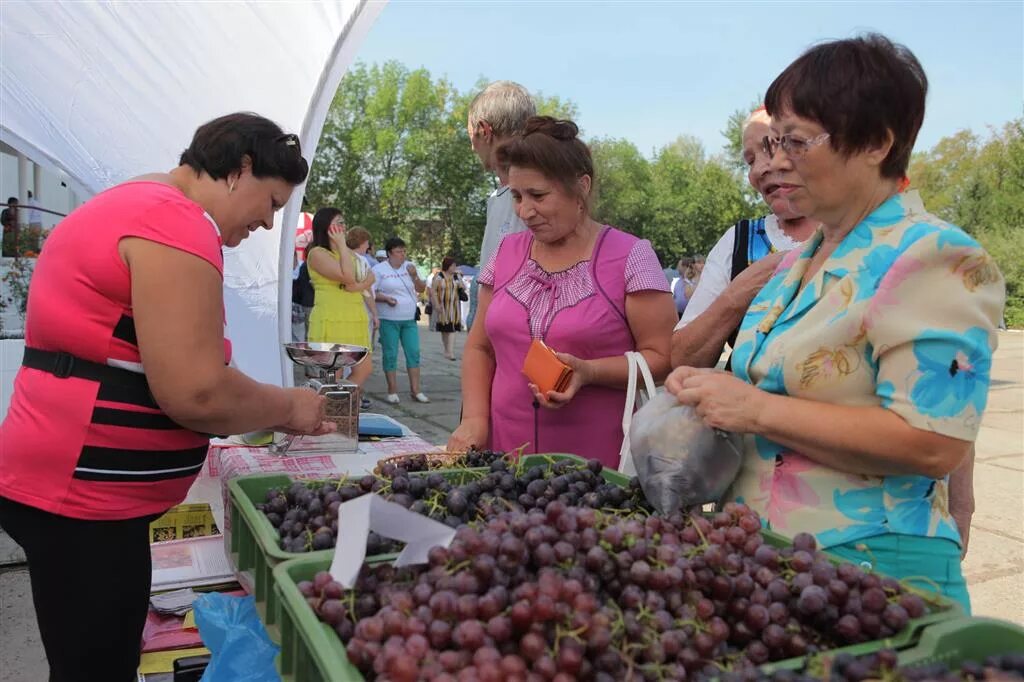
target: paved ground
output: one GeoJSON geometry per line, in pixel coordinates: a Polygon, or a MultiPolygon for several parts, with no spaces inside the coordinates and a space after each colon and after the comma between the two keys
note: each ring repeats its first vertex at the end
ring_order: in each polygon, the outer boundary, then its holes
{"type": "MultiPolygon", "coordinates": [[[[977,443],[978,458],[975,475],[977,508],[972,529],[970,549],[964,567],[976,615],[991,616],[1024,624],[1024,333],[1008,332],[1000,334],[1000,346],[995,357],[989,405],[977,443]]],[[[384,403],[385,387],[383,375],[377,367],[366,389],[374,411],[392,415],[433,443],[444,446],[449,433],[458,425],[460,409],[459,363],[444,359],[438,335],[421,328],[424,391],[431,397],[431,404],[421,405],[410,398],[406,376],[400,374],[401,405],[391,406],[384,403]]],[[[23,567],[0,569],[0,682],[33,682],[46,679],[46,669],[32,611],[27,574],[23,567]]],[[[0,535],[0,564],[5,558],[4,536],[0,535]]],[[[460,335],[458,343],[459,357],[465,336],[460,335]]]]}

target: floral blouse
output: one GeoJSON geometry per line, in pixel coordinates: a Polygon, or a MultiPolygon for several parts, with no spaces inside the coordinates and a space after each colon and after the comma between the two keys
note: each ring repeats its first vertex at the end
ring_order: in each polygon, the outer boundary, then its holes
{"type": "MultiPolygon", "coordinates": [[[[771,393],[852,406],[883,406],[901,416],[913,427],[968,441],[975,440],[987,399],[991,360],[1005,297],[1003,278],[991,258],[970,235],[926,212],[916,191],[891,197],[855,227],[801,291],[800,282],[823,236],[820,230],[798,251],[793,252],[753,302],[742,324],[733,359],[735,375],[771,393]]],[[[937,480],[915,475],[878,477],[846,474],[820,464],[759,436],[745,435],[744,466],[726,497],[742,500],[757,510],[774,529],[788,535],[811,531],[825,548],[888,533],[961,540],[948,508],[948,477],[937,480]]]]}

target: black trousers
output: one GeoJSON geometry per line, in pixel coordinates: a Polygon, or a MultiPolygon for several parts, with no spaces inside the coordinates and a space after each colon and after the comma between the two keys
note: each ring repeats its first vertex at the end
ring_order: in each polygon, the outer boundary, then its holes
{"type": "Polygon", "coordinates": [[[156,516],[113,521],[80,520],[57,515],[0,497],[0,525],[25,551],[29,569],[33,600],[40,633],[50,668],[50,682],[129,682],[137,679],[142,634],[148,609],[151,581],[151,561],[148,533],[148,525],[156,516]]]}

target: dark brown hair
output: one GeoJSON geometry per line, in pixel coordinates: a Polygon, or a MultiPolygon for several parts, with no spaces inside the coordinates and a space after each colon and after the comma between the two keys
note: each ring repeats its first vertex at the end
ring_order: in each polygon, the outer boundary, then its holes
{"type": "Polygon", "coordinates": [[[808,50],[782,72],[773,82],[766,93],[765,106],[773,118],[785,112],[818,122],[830,135],[830,145],[838,152],[849,155],[885,142],[889,130],[893,136],[893,144],[880,169],[882,177],[899,179],[905,175],[918,132],[923,122],[928,82],[922,66],[910,49],[876,33],[869,33],[860,37],[823,43],[808,50]]]}
{"type": "Polygon", "coordinates": [[[331,251],[331,244],[329,236],[329,229],[332,222],[337,216],[341,215],[341,211],[333,207],[325,207],[318,210],[314,216],[312,222],[312,237],[305,249],[305,257],[308,259],[310,251],[314,248],[321,247],[331,251]]]}
{"type": "Polygon", "coordinates": [[[179,165],[189,165],[197,174],[204,172],[217,181],[241,169],[243,157],[249,156],[252,164],[251,171],[256,178],[279,178],[292,185],[298,185],[305,181],[308,174],[308,164],[301,154],[301,148],[297,136],[284,133],[276,123],[255,113],[239,112],[214,119],[200,126],[195,132],[191,144],[180,156],[179,165]]]}
{"type": "Polygon", "coordinates": [[[441,272],[445,272],[452,265],[456,262],[454,258],[450,256],[443,257],[441,264],[441,272]]]}
{"type": "Polygon", "coordinates": [[[515,137],[497,149],[496,156],[498,163],[504,167],[515,166],[537,170],[550,180],[559,182],[571,196],[579,194],[578,180],[585,175],[590,176],[592,187],[595,181],[593,162],[589,147],[578,138],[578,127],[573,121],[557,120],[548,116],[534,116],[528,120],[523,134],[515,137]]]}

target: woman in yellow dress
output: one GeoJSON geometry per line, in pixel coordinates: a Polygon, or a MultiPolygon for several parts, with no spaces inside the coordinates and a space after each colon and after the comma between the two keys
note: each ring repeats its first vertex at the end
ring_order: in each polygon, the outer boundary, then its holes
{"type": "MultiPolygon", "coordinates": [[[[351,344],[370,348],[369,317],[363,293],[374,284],[374,275],[368,271],[361,280],[355,253],[348,246],[345,239],[346,229],[340,210],[328,206],[317,211],[312,222],[312,239],[306,250],[306,261],[315,293],[314,305],[310,315],[308,338],[310,342],[351,344]]],[[[373,368],[369,354],[364,361],[354,367],[348,380],[362,387],[373,368]]]]}

